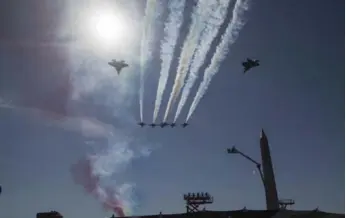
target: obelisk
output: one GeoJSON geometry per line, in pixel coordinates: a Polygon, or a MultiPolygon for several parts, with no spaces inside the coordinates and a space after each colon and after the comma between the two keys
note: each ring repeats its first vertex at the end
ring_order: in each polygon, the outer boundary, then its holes
{"type": "Polygon", "coordinates": [[[265,134],[263,129],[262,128],[260,139],[260,143],[261,151],[263,174],[265,186],[265,192],[266,198],[267,210],[275,210],[279,209],[279,203],[276,186],[275,177],[273,169],[272,163],[269,146],[267,137],[265,134]]]}

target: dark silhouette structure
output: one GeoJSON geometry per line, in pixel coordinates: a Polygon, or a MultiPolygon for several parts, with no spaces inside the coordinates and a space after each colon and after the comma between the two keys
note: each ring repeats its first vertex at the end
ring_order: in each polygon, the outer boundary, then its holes
{"type": "Polygon", "coordinates": [[[291,199],[280,199],[278,203],[279,203],[280,210],[281,209],[287,209],[288,206],[291,206],[295,204],[295,201],[291,199]]]}
{"type": "Polygon", "coordinates": [[[270,153],[268,139],[264,132],[262,128],[260,138],[260,145],[262,160],[262,164],[261,164],[239,150],[234,146],[231,148],[227,148],[227,153],[232,154],[239,154],[256,165],[261,178],[262,183],[264,187],[266,200],[267,210],[271,210],[286,209],[288,205],[289,207],[295,204],[294,200],[290,199],[286,199],[278,200],[278,194],[277,194],[275,178],[270,153]]]}
{"type": "Polygon", "coordinates": [[[36,218],[63,218],[63,217],[59,212],[55,211],[51,211],[49,212],[44,212],[38,213],[36,214],[36,218]]]}
{"type": "MultiPolygon", "coordinates": [[[[292,210],[250,210],[243,208],[244,209],[229,211],[201,211],[190,214],[183,213],[177,214],[163,214],[162,212],[158,213],[160,214],[135,216],[134,218],[138,217],[145,218],[183,218],[190,217],[199,218],[211,218],[209,217],[218,218],[273,218],[275,217],[280,218],[280,217],[287,218],[345,218],[344,214],[329,213],[318,210],[318,208],[311,210],[294,211],[292,210]]],[[[38,213],[39,217],[44,217],[42,218],[48,217],[52,218],[58,217],[62,217],[59,212],[51,211],[53,212],[42,213],[38,213]],[[57,214],[59,216],[53,216],[57,214]]],[[[113,215],[109,218],[117,218],[113,215]]]]}
{"type": "Polygon", "coordinates": [[[267,137],[263,129],[262,129],[260,137],[260,145],[262,161],[263,172],[265,191],[266,198],[267,210],[275,210],[279,209],[279,203],[276,185],[274,173],[272,163],[269,146],[267,137]]]}
{"type": "Polygon", "coordinates": [[[189,194],[184,194],[183,199],[185,200],[186,204],[187,213],[195,213],[200,211],[199,208],[199,206],[205,204],[209,204],[213,203],[213,197],[208,194],[210,193],[187,193],[189,194]]]}
{"type": "Polygon", "coordinates": [[[264,177],[261,169],[261,164],[256,161],[247,155],[240,151],[234,146],[230,149],[230,148],[227,149],[227,153],[232,154],[239,154],[256,165],[256,167],[260,175],[263,186],[265,187],[264,177]]]}

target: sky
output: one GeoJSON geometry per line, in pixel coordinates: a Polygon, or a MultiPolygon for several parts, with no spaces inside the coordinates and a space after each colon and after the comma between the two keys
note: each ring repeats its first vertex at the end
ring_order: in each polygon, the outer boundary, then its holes
{"type": "MultiPolygon", "coordinates": [[[[250,6],[243,16],[245,24],[221,64],[207,91],[189,120],[190,125],[185,128],[140,128],[136,123],[140,120],[139,95],[141,68],[145,74],[143,109],[144,122],[152,122],[157,86],[161,68],[160,47],[167,10],[167,0],[154,12],[149,46],[144,49],[148,61],[144,68],[141,57],[142,29],[145,12],[145,1],[69,1],[35,0],[31,1],[7,0],[0,3],[2,18],[0,22],[0,134],[0,183],[2,187],[0,198],[0,216],[11,218],[23,216],[34,217],[37,212],[57,210],[65,217],[106,217],[113,213],[97,193],[109,187],[117,192],[116,198],[122,202],[125,213],[135,215],[185,212],[183,194],[189,192],[209,192],[214,198],[214,203],[206,207],[210,210],[237,210],[245,206],[249,209],[265,209],[265,199],[262,184],[253,164],[240,156],[230,156],[225,149],[233,146],[260,162],[259,136],[263,127],[269,141],[279,197],[293,199],[297,203],[292,207],[297,210],[311,210],[317,207],[323,211],[343,213],[345,209],[344,150],[345,117],[344,88],[344,1],[334,1],[330,5],[321,0],[307,1],[250,1],[250,6]],[[97,190],[90,194],[75,177],[83,170],[73,168],[85,159],[92,160],[92,172],[101,179],[97,190]],[[120,17],[116,24],[107,26],[115,30],[115,38],[101,37],[95,27],[93,17],[110,11],[120,17]],[[260,59],[261,65],[243,75],[241,63],[248,57],[260,59]],[[124,59],[131,66],[123,69],[120,75],[106,63],[113,59],[124,59]]],[[[170,74],[157,121],[161,122],[172,87],[180,53],[191,21],[192,1],[188,1],[174,54],[170,74]]],[[[231,17],[235,1],[231,1],[226,20],[222,26],[201,69],[199,82],[231,17]]],[[[188,108],[197,89],[195,85],[177,123],[184,122],[188,108]]],[[[167,121],[173,120],[175,105],[167,121]]]]}

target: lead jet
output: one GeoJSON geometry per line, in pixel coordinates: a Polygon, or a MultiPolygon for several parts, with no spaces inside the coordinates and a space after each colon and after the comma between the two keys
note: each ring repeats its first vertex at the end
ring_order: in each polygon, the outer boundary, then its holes
{"type": "Polygon", "coordinates": [[[138,125],[142,127],[146,125],[144,122],[139,122],[138,125]]]}
{"type": "Polygon", "coordinates": [[[161,128],[163,128],[169,124],[165,122],[164,122],[160,124],[161,128]]]}
{"type": "Polygon", "coordinates": [[[127,63],[126,64],[124,60],[118,61],[117,61],[114,59],[112,59],[111,62],[108,62],[109,65],[115,68],[118,74],[119,75],[121,71],[124,67],[128,67],[129,65],[127,63]]]}
{"type": "Polygon", "coordinates": [[[180,125],[184,128],[189,125],[189,124],[185,122],[186,123],[184,123],[180,125]]]}
{"type": "Polygon", "coordinates": [[[255,59],[246,58],[248,59],[242,63],[242,64],[244,68],[243,74],[244,73],[245,73],[249,70],[254,67],[256,67],[260,65],[259,60],[255,59]]]}
{"type": "Polygon", "coordinates": [[[176,126],[176,124],[175,123],[171,123],[170,125],[172,128],[176,126]]]}

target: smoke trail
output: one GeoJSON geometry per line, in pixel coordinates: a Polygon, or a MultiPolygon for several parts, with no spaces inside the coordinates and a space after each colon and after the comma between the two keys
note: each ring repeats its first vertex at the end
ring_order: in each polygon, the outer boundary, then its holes
{"type": "Polygon", "coordinates": [[[144,79],[145,81],[144,75],[146,70],[146,66],[147,62],[151,59],[152,53],[151,47],[152,39],[152,29],[153,25],[152,24],[154,20],[155,11],[157,4],[157,0],[147,0],[146,8],[145,13],[144,24],[142,32],[141,48],[140,67],[140,86],[139,95],[140,113],[140,117],[141,123],[143,120],[143,108],[144,86],[144,79]]]}
{"type": "Polygon", "coordinates": [[[210,83],[212,78],[218,71],[221,63],[227,55],[229,46],[235,42],[241,29],[245,23],[243,20],[243,15],[246,10],[248,10],[248,0],[237,0],[234,7],[231,21],[222,37],[221,41],[217,47],[210,64],[205,71],[203,80],[200,85],[197,92],[195,97],[190,107],[186,121],[188,121],[192,114],[195,110],[199,102],[204,95],[207,90],[208,86],[210,83]]]}
{"type": "Polygon", "coordinates": [[[92,160],[88,159],[82,159],[71,167],[72,174],[76,183],[82,185],[87,192],[91,194],[97,199],[101,201],[105,208],[110,209],[120,217],[124,217],[125,215],[122,203],[119,199],[117,199],[113,189],[107,188],[104,189],[100,187],[100,176],[94,174],[92,164],[93,166],[92,160]]]}
{"type": "Polygon", "coordinates": [[[174,122],[175,123],[189,95],[190,91],[198,77],[199,68],[202,66],[208,52],[211,46],[212,41],[216,36],[219,30],[221,25],[224,21],[226,17],[227,13],[227,9],[230,2],[230,0],[221,0],[219,5],[214,9],[212,9],[212,15],[215,19],[215,23],[211,23],[207,22],[199,43],[199,45],[196,50],[193,58],[189,74],[187,81],[183,90],[181,98],[179,102],[177,110],[175,115],[174,122]]]}
{"type": "MultiPolygon", "coordinates": [[[[87,101],[80,106],[74,107],[78,112],[87,113],[88,116],[99,117],[109,122],[110,126],[103,126],[106,128],[96,128],[88,123],[83,122],[79,125],[72,125],[73,128],[78,128],[81,124],[84,131],[84,126],[87,126],[86,130],[98,133],[95,144],[91,145],[93,155],[91,164],[93,176],[100,179],[97,188],[96,196],[92,193],[101,203],[105,209],[110,209],[121,215],[135,209],[137,203],[133,197],[131,190],[135,190],[133,185],[128,183],[121,178],[119,174],[125,170],[127,165],[135,158],[143,156],[136,146],[147,147],[140,137],[132,132],[133,117],[127,112],[130,104],[126,104],[128,100],[132,100],[133,94],[133,84],[134,80],[130,77],[124,78],[127,80],[113,80],[111,76],[113,73],[110,69],[102,68],[102,62],[96,62],[93,68],[88,68],[82,72],[87,76],[85,78],[78,73],[74,73],[74,91],[80,93],[74,101],[87,101]],[[95,105],[95,110],[89,110],[92,105],[95,105]],[[102,104],[100,107],[94,104],[102,104]],[[94,70],[99,71],[96,75],[94,70]],[[126,186],[131,188],[125,188],[126,186]]],[[[87,137],[88,140],[96,137],[87,137]]],[[[82,54],[77,52],[77,57],[82,54]]]]}
{"type": "Polygon", "coordinates": [[[183,14],[184,10],[185,0],[177,0],[179,1],[170,0],[169,5],[170,14],[169,15],[168,20],[165,24],[164,31],[165,36],[163,41],[161,45],[161,69],[158,87],[157,90],[155,105],[153,117],[153,123],[155,123],[160,107],[160,106],[167,82],[170,67],[173,56],[173,54],[177,39],[179,35],[179,31],[183,20],[183,14]]]}
{"type": "Polygon", "coordinates": [[[204,27],[204,22],[206,19],[206,12],[209,8],[210,0],[200,0],[197,4],[192,13],[192,22],[189,31],[188,35],[185,41],[180,55],[178,68],[175,80],[173,87],[167,106],[164,117],[164,122],[166,121],[171,107],[175,102],[179,94],[186,76],[187,71],[189,66],[194,52],[198,43],[199,38],[202,31],[204,27]]]}

